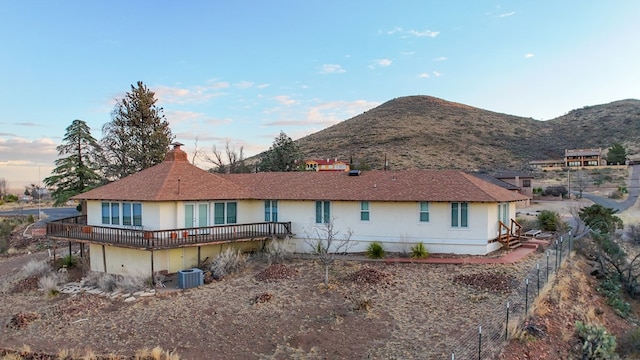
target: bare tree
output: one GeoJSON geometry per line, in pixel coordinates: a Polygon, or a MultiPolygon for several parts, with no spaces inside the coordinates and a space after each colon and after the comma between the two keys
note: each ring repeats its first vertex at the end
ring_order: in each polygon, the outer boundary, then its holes
{"type": "Polygon", "coordinates": [[[229,144],[229,140],[227,140],[225,144],[224,155],[223,154],[223,150],[217,148],[215,144],[212,147],[212,154],[211,156],[205,153],[203,153],[201,158],[205,161],[212,164],[213,166],[210,171],[216,173],[239,173],[248,172],[245,163],[243,146],[237,150],[229,144]]]}
{"type": "Polygon", "coordinates": [[[199,138],[199,137],[197,134],[196,137],[194,141],[194,149],[192,153],[192,155],[191,164],[195,165],[195,160],[202,157],[201,152],[201,151],[198,146],[199,138]]]}
{"type": "Polygon", "coordinates": [[[7,188],[8,188],[7,182],[5,178],[0,178],[0,198],[4,198],[7,194],[8,196],[8,192],[7,188]]]}
{"type": "Polygon", "coordinates": [[[314,227],[310,233],[306,233],[306,238],[305,242],[310,246],[312,251],[324,266],[324,285],[328,287],[329,279],[329,268],[334,261],[337,253],[345,253],[355,244],[350,241],[353,231],[349,228],[341,237],[339,231],[335,230],[335,222],[332,218],[330,221],[321,225],[314,227]]]}

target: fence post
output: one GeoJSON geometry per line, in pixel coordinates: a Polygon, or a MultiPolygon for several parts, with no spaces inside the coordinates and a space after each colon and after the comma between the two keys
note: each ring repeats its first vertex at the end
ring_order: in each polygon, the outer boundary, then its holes
{"type": "Polygon", "coordinates": [[[507,300],[506,309],[506,316],[505,333],[505,341],[509,340],[508,339],[508,330],[509,314],[509,310],[510,304],[507,300]]]}
{"type": "Polygon", "coordinates": [[[558,241],[556,238],[555,243],[555,265],[554,272],[556,272],[558,268],[558,241]]]}
{"type": "Polygon", "coordinates": [[[528,279],[529,278],[525,279],[525,309],[524,314],[526,315],[528,312],[528,289],[529,283],[528,279]]]}
{"type": "Polygon", "coordinates": [[[540,278],[539,274],[540,272],[540,268],[539,263],[536,263],[537,277],[537,296],[539,296],[540,288],[540,278]]]}
{"type": "Polygon", "coordinates": [[[563,242],[563,237],[560,237],[560,245],[559,262],[559,266],[557,267],[561,266],[562,262],[562,258],[563,242]]]}
{"type": "Polygon", "coordinates": [[[482,329],[480,325],[479,328],[479,337],[478,354],[478,360],[481,360],[481,356],[482,342],[482,329]]]}
{"type": "Polygon", "coordinates": [[[549,268],[549,257],[550,253],[548,249],[546,252],[546,261],[547,259],[546,266],[546,281],[544,282],[548,282],[549,268]]]}

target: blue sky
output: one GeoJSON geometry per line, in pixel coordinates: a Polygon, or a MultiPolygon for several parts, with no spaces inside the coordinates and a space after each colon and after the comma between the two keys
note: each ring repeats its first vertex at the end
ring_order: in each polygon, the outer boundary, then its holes
{"type": "Polygon", "coordinates": [[[164,1],[111,1],[0,0],[0,177],[19,188],[48,176],[65,129],[76,118],[89,123],[95,138],[101,138],[101,126],[109,121],[115,101],[140,79],[155,93],[177,139],[191,152],[197,136],[200,150],[223,147],[226,141],[250,156],[268,148],[281,130],[296,139],[352,117],[393,98],[410,95],[429,95],[489,110],[543,120],[554,118],[576,108],[630,98],[640,98],[640,48],[636,42],[640,29],[640,2],[636,1],[414,1],[332,1],[164,1]]]}

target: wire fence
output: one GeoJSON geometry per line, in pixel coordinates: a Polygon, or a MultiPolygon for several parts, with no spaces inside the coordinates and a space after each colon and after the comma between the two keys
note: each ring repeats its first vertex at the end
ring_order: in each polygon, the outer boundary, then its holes
{"type": "Polygon", "coordinates": [[[583,237],[586,233],[576,237],[569,233],[552,241],[541,260],[537,264],[527,271],[523,278],[518,280],[513,291],[502,305],[492,309],[487,309],[487,315],[481,321],[478,327],[461,331],[460,335],[451,343],[450,360],[496,359],[508,339],[512,330],[520,326],[526,315],[544,287],[567,259],[572,251],[576,240],[583,237]]]}

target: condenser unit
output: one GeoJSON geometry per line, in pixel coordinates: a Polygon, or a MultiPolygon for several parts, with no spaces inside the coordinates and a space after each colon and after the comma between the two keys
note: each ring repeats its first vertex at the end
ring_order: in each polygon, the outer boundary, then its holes
{"type": "Polygon", "coordinates": [[[203,279],[204,275],[201,269],[194,268],[192,269],[182,270],[178,271],[178,288],[184,289],[196,287],[203,285],[203,279]]]}

